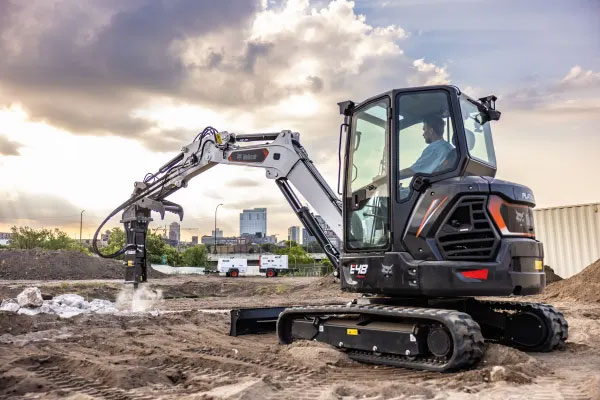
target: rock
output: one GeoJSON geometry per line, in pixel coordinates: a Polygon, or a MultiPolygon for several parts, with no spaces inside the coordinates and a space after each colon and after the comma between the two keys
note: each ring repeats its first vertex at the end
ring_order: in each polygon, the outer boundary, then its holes
{"type": "Polygon", "coordinates": [[[76,294],[64,294],[55,297],[51,302],[55,305],[60,305],[67,306],[80,309],[86,308],[87,303],[83,297],[76,294]]]}
{"type": "Polygon", "coordinates": [[[17,312],[20,308],[20,307],[16,300],[12,299],[6,299],[8,300],[3,300],[1,304],[0,305],[0,311],[17,312]]]}
{"type": "Polygon", "coordinates": [[[43,299],[40,290],[36,287],[30,287],[32,288],[27,288],[20,293],[17,297],[17,301],[20,307],[40,307],[43,303],[43,299]]]}
{"type": "Polygon", "coordinates": [[[491,369],[490,374],[490,379],[492,382],[496,382],[504,380],[506,376],[506,371],[505,367],[499,366],[495,366],[491,369]]]}
{"type": "Polygon", "coordinates": [[[31,316],[36,315],[41,313],[41,312],[40,308],[31,308],[21,307],[17,312],[17,314],[22,314],[31,316]]]}

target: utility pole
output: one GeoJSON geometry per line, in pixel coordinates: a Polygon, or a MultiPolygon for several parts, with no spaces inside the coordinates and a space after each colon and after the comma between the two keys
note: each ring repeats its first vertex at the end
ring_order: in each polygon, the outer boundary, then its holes
{"type": "Polygon", "coordinates": [[[80,216],[80,246],[82,243],[82,217],[85,210],[82,210],[80,216]]]}
{"type": "Polygon", "coordinates": [[[217,205],[215,209],[215,220],[214,239],[214,249],[213,253],[216,254],[217,254],[217,249],[216,251],[217,243],[217,209],[224,204],[221,203],[217,205]]]}

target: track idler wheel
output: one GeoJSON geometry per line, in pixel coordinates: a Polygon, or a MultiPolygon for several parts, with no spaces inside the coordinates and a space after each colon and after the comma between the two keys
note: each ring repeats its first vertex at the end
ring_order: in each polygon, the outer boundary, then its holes
{"type": "Polygon", "coordinates": [[[427,346],[429,350],[434,356],[439,357],[444,357],[451,354],[453,346],[452,345],[452,338],[449,332],[445,328],[441,327],[435,327],[430,330],[427,336],[427,346]]]}

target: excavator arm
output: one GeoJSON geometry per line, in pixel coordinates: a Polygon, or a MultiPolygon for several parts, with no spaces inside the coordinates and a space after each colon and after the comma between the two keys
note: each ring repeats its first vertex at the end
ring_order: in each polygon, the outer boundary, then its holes
{"type": "Polygon", "coordinates": [[[125,280],[136,285],[147,281],[147,268],[146,235],[152,211],[158,212],[163,219],[166,212],[176,213],[182,221],[184,213],[181,206],[167,200],[168,196],[185,187],[194,177],[219,164],[224,164],[264,168],[267,179],[273,179],[304,226],[317,240],[336,269],[339,267],[340,250],[327,237],[323,229],[309,209],[303,205],[293,189],[297,189],[315,211],[321,216],[338,237],[342,237],[342,209],[341,202],[320,174],[299,141],[300,134],[285,130],[278,133],[237,134],[226,132],[219,132],[209,126],[154,174],[147,174],[143,181],[134,183],[134,191],[129,199],[118,207],[107,217],[96,231],[93,241],[93,249],[99,255],[106,258],[113,258],[123,254],[127,265],[125,280]],[[121,222],[125,225],[126,246],[113,254],[102,254],[96,244],[98,234],[108,220],[123,210],[121,222]]]}

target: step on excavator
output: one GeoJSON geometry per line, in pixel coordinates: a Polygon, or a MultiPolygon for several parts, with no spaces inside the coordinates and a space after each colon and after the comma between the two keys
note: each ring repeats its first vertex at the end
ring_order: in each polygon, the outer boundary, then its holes
{"type": "Polygon", "coordinates": [[[343,291],[361,294],[350,304],[232,310],[231,335],[275,330],[282,345],[300,339],[321,341],[336,347],[361,362],[435,371],[458,370],[476,365],[484,354],[484,339],[526,351],[547,352],[564,346],[569,328],[564,316],[551,305],[514,301],[479,299],[483,296],[520,296],[540,293],[544,289],[543,244],[535,239],[533,220],[534,195],[528,187],[496,179],[496,162],[490,122],[500,120],[495,96],[473,99],[456,87],[444,85],[391,90],[360,103],[345,101],[338,104],[343,120],[339,130],[337,194],[325,181],[300,143],[300,134],[288,130],[272,133],[236,134],[207,127],[160,169],[134,184],[132,196],[108,215],[94,235],[93,248],[101,257],[124,257],[126,281],[136,286],[147,282],[146,234],[153,210],[163,218],[168,211],[183,217],[183,208],[166,197],[187,186],[192,178],[219,164],[264,168],[267,179],[273,179],[306,229],[314,236],[335,268],[343,291]],[[95,241],[104,224],[121,211],[126,235],[126,246],[111,255],[99,252],[95,241]],[[343,243],[337,249],[314,215],[318,214],[343,243]],[[312,210],[295,193],[299,192],[312,210]]]}

